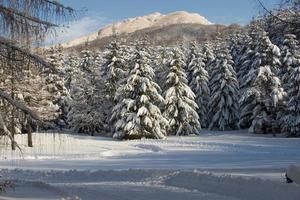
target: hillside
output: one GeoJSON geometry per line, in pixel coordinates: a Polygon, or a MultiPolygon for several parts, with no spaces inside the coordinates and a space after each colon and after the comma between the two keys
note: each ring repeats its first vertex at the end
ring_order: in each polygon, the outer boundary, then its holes
{"type": "MultiPolygon", "coordinates": [[[[129,44],[133,42],[138,38],[146,38],[154,45],[164,45],[168,46],[173,45],[184,42],[188,42],[194,40],[200,43],[207,40],[215,38],[218,33],[226,35],[226,34],[243,28],[238,25],[225,26],[223,25],[211,25],[189,24],[174,24],[168,26],[147,28],[127,34],[123,33],[118,35],[119,39],[129,44]]],[[[94,49],[101,49],[105,48],[112,39],[113,36],[107,36],[109,37],[98,38],[94,40],[90,41],[70,47],[64,47],[69,51],[80,51],[86,48],[93,50],[94,49]]]]}
{"type": "Polygon", "coordinates": [[[107,26],[97,32],[86,35],[61,45],[66,49],[71,49],[76,51],[81,50],[84,48],[92,48],[102,49],[111,41],[111,37],[116,34],[119,38],[128,43],[132,42],[137,38],[147,37],[150,42],[155,45],[173,45],[180,42],[184,42],[194,40],[201,42],[215,37],[217,32],[227,32],[232,30],[240,29],[241,27],[237,25],[230,26],[226,26],[212,23],[204,17],[195,13],[189,13],[184,11],[180,11],[164,15],[159,13],[155,13],[145,16],[127,19],[107,26]]]}

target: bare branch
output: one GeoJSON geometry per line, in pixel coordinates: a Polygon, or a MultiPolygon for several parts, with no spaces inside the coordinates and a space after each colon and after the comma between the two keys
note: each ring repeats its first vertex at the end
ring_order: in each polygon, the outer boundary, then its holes
{"type": "Polygon", "coordinates": [[[40,117],[33,111],[29,108],[23,103],[15,100],[8,94],[4,91],[1,91],[0,89],[0,98],[4,99],[12,105],[23,112],[28,115],[33,119],[39,121],[41,121],[40,117]]]}
{"type": "Polygon", "coordinates": [[[36,55],[32,54],[28,51],[14,45],[13,43],[2,37],[0,37],[0,46],[6,46],[4,47],[9,48],[22,54],[28,58],[41,65],[45,67],[52,67],[52,65],[44,60],[44,59],[36,55]]]}
{"type": "Polygon", "coordinates": [[[273,17],[282,22],[287,24],[298,25],[298,24],[288,21],[284,20],[281,18],[273,14],[273,12],[266,8],[262,1],[261,0],[257,0],[261,7],[269,14],[273,17]]]}
{"type": "Polygon", "coordinates": [[[35,17],[33,17],[25,13],[21,12],[18,11],[11,8],[8,8],[0,5],[0,12],[2,12],[11,17],[14,18],[16,18],[12,16],[15,15],[26,19],[34,23],[40,24],[48,27],[58,27],[58,25],[45,21],[39,19],[35,17]]]}

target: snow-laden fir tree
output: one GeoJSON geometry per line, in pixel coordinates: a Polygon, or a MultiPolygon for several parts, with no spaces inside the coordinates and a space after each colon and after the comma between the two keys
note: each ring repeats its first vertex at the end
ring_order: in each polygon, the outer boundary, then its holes
{"type": "MultiPolygon", "coordinates": [[[[235,37],[231,38],[230,54],[232,55],[234,63],[235,63],[235,71],[237,72],[238,80],[240,75],[242,75],[243,76],[245,72],[244,70],[241,70],[241,74],[238,72],[240,72],[240,68],[244,62],[248,57],[248,56],[251,57],[251,44],[250,43],[251,41],[249,35],[246,33],[242,33],[244,34],[237,34],[235,37]],[[250,52],[246,52],[249,51],[250,51],[250,52]]],[[[246,67],[247,70],[247,66],[242,66],[245,67],[246,67]]]]}
{"type": "Polygon", "coordinates": [[[203,60],[205,64],[205,68],[208,72],[210,71],[210,67],[215,58],[215,55],[213,51],[213,45],[210,43],[205,43],[201,49],[201,51],[204,57],[203,60]]]}
{"type": "Polygon", "coordinates": [[[259,48],[260,41],[260,37],[263,31],[259,25],[259,24],[255,22],[251,22],[248,26],[248,31],[242,38],[243,42],[242,46],[244,46],[243,48],[243,52],[238,60],[236,64],[237,68],[237,76],[240,86],[241,90],[250,86],[253,84],[254,79],[249,79],[249,71],[256,67],[258,67],[254,64],[253,66],[254,60],[254,56],[260,53],[256,50],[259,48]]]}
{"type": "Polygon", "coordinates": [[[188,83],[190,83],[192,78],[193,70],[192,68],[191,70],[192,64],[191,66],[191,62],[195,62],[193,61],[198,57],[199,51],[197,43],[194,41],[190,43],[189,48],[190,48],[189,51],[187,58],[186,67],[186,71],[188,83]]]}
{"type": "Polygon", "coordinates": [[[172,54],[173,54],[171,59],[169,62],[169,73],[167,77],[166,83],[167,89],[165,93],[165,106],[164,115],[167,119],[169,123],[169,128],[168,135],[182,135],[199,134],[201,127],[199,121],[199,117],[197,111],[196,111],[198,107],[195,101],[195,95],[187,84],[187,80],[185,72],[183,68],[184,64],[185,64],[182,60],[181,53],[178,48],[174,48],[172,54]]]}
{"type": "Polygon", "coordinates": [[[171,54],[172,50],[172,48],[168,47],[161,47],[159,53],[158,57],[157,66],[155,69],[156,79],[156,81],[159,85],[161,88],[163,94],[167,89],[165,78],[167,77],[169,69],[168,62],[170,58],[169,58],[171,54]]]}
{"type": "Polygon", "coordinates": [[[299,63],[300,51],[299,42],[294,34],[286,34],[283,42],[283,46],[281,48],[281,59],[282,65],[280,69],[280,75],[279,75],[282,79],[284,89],[289,89],[288,83],[292,74],[290,74],[295,72],[291,69],[298,67],[299,63]]]}
{"type": "Polygon", "coordinates": [[[241,90],[242,89],[249,87],[251,84],[251,79],[248,79],[248,75],[249,71],[253,68],[252,64],[253,64],[254,57],[256,53],[255,49],[257,48],[258,43],[257,39],[259,35],[259,34],[258,30],[254,29],[249,33],[249,37],[246,38],[249,39],[244,41],[245,43],[243,44],[245,48],[243,53],[238,60],[237,64],[236,62],[237,70],[237,76],[240,86],[241,90]]]}
{"type": "Polygon", "coordinates": [[[105,122],[104,124],[105,117],[103,109],[104,99],[104,95],[103,88],[104,84],[102,79],[100,75],[100,68],[95,63],[92,56],[92,52],[83,51],[80,63],[81,63],[76,71],[73,82],[72,81],[71,92],[72,100],[71,105],[71,109],[68,115],[68,120],[70,128],[75,132],[84,133],[91,135],[96,135],[94,134],[100,133],[104,130],[105,122]]]}
{"type": "Polygon", "coordinates": [[[124,61],[120,47],[120,44],[115,40],[108,45],[108,46],[106,50],[106,54],[104,56],[104,64],[102,67],[101,72],[103,77],[104,77],[106,84],[107,95],[109,95],[109,98],[113,100],[116,90],[119,86],[119,82],[126,74],[124,61]]]}
{"type": "Polygon", "coordinates": [[[277,131],[279,125],[279,121],[276,121],[276,112],[277,106],[281,104],[285,94],[281,85],[280,79],[273,72],[271,66],[267,65],[259,67],[259,71],[256,79],[252,88],[254,95],[255,93],[255,98],[256,104],[253,111],[253,120],[249,132],[254,133],[258,133],[262,134],[271,133],[277,131]]]}
{"type": "Polygon", "coordinates": [[[240,90],[241,97],[239,102],[240,106],[241,116],[240,114],[239,125],[242,128],[250,128],[253,118],[253,114],[252,112],[256,104],[254,90],[252,90],[253,84],[258,73],[258,66],[253,64],[257,46],[259,43],[257,40],[259,34],[257,29],[253,28],[249,34],[249,41],[245,42],[246,49],[244,53],[240,58],[237,64],[237,77],[239,82],[240,90]]]}
{"type": "Polygon", "coordinates": [[[148,56],[143,47],[137,47],[135,54],[134,61],[135,65],[131,71],[125,84],[117,90],[116,99],[118,102],[113,109],[111,120],[115,122],[114,127],[114,132],[113,137],[119,139],[135,139],[146,138],[161,139],[166,137],[167,121],[163,116],[158,106],[159,103],[163,103],[164,99],[159,93],[161,88],[154,81],[154,70],[148,64],[148,56]]]}
{"type": "Polygon", "coordinates": [[[127,74],[125,63],[125,61],[123,57],[123,53],[119,43],[115,38],[108,46],[106,50],[105,49],[103,64],[101,67],[101,74],[103,81],[104,79],[104,84],[105,88],[104,93],[106,100],[106,102],[103,108],[107,116],[106,122],[109,124],[109,120],[111,115],[112,110],[116,103],[114,99],[115,99],[116,92],[119,87],[120,87],[121,83],[121,82],[125,77],[127,74]]]}
{"type": "Polygon", "coordinates": [[[254,107],[257,105],[256,95],[256,91],[254,88],[254,84],[256,80],[259,73],[260,67],[265,66],[269,66],[274,74],[277,74],[281,63],[279,59],[280,55],[280,51],[278,47],[271,42],[266,32],[255,32],[251,34],[252,39],[251,44],[251,48],[247,53],[248,57],[244,62],[240,70],[244,70],[243,74],[240,78],[240,82],[241,94],[240,102],[241,114],[239,123],[241,128],[249,128],[251,125],[254,117],[253,112],[254,107]]]}
{"type": "Polygon", "coordinates": [[[237,63],[241,52],[240,49],[242,46],[242,35],[239,33],[235,33],[228,35],[228,39],[227,37],[228,43],[227,41],[228,45],[230,54],[232,57],[232,61],[233,59],[234,63],[237,63]]]}
{"type": "Polygon", "coordinates": [[[210,80],[210,87],[211,93],[208,108],[209,106],[209,129],[225,130],[230,129],[238,129],[239,107],[238,103],[239,93],[239,87],[237,79],[236,74],[233,69],[232,65],[233,61],[230,60],[230,56],[229,52],[227,48],[223,47],[219,52],[214,63],[217,65],[213,68],[210,80]]]}
{"type": "Polygon", "coordinates": [[[198,107],[197,111],[200,119],[200,123],[202,127],[207,127],[208,119],[207,114],[208,116],[208,108],[207,110],[210,92],[209,85],[208,87],[209,81],[209,75],[207,71],[205,69],[205,64],[203,60],[204,56],[199,52],[193,56],[193,57],[189,64],[188,68],[190,69],[191,73],[191,80],[189,83],[189,85],[192,90],[195,94],[196,96],[195,100],[198,106],[198,107]]]}
{"type": "Polygon", "coordinates": [[[64,67],[64,78],[65,86],[70,93],[72,83],[74,78],[74,76],[79,65],[79,59],[78,57],[74,55],[71,55],[67,57],[64,67]]]}
{"type": "Polygon", "coordinates": [[[284,45],[282,51],[283,49],[283,63],[282,67],[285,72],[283,76],[283,84],[287,94],[286,97],[286,102],[278,117],[279,118],[281,127],[283,132],[287,133],[291,136],[299,136],[300,134],[300,75],[300,52],[299,43],[296,39],[295,35],[285,35],[284,45]]]}
{"type": "Polygon", "coordinates": [[[44,70],[45,80],[45,87],[44,89],[48,91],[51,95],[49,100],[56,108],[57,112],[53,119],[49,119],[61,128],[65,126],[66,124],[67,118],[66,114],[68,113],[64,112],[67,110],[69,97],[69,93],[65,85],[63,75],[64,77],[64,72],[63,70],[65,62],[64,61],[64,57],[62,53],[62,49],[60,47],[56,48],[53,48],[47,60],[51,65],[51,67],[47,68],[44,70]]]}

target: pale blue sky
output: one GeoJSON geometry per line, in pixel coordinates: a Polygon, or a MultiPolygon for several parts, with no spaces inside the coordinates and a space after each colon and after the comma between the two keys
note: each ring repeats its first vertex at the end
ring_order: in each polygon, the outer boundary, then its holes
{"type": "MultiPolygon", "coordinates": [[[[61,2],[77,9],[81,9],[85,8],[88,10],[87,15],[93,15],[98,14],[114,21],[131,17],[146,15],[155,12],[167,13],[182,10],[192,12],[196,12],[206,17],[211,21],[218,23],[223,23],[227,24],[232,23],[246,23],[254,16],[258,14],[259,10],[258,4],[256,0],[61,0],[61,2]]],[[[262,0],[269,9],[277,5],[280,0],[262,0]]]]}
{"type": "MultiPolygon", "coordinates": [[[[80,13],[77,20],[70,24],[70,30],[65,31],[58,39],[62,41],[69,40],[88,33],[93,32],[110,23],[133,17],[147,15],[155,12],[159,12],[165,14],[176,11],[182,11],[195,12],[205,17],[210,21],[214,23],[226,24],[237,23],[242,25],[246,24],[254,17],[259,15],[262,10],[259,6],[257,0],[61,0],[60,2],[68,6],[70,6],[78,10],[86,10],[86,12],[78,12],[80,13]]],[[[271,9],[277,6],[280,0],[262,0],[267,8],[271,9]]]]}

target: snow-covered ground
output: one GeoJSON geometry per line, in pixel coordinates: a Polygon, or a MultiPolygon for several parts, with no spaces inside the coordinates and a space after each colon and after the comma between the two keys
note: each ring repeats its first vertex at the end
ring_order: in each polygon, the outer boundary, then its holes
{"type": "Polygon", "coordinates": [[[281,199],[300,199],[300,187],[294,184],[289,185],[284,182],[284,172],[288,165],[300,163],[300,139],[291,138],[267,137],[248,134],[244,131],[228,132],[214,132],[204,131],[200,137],[169,137],[163,140],[115,141],[109,138],[80,136],[76,135],[35,133],[34,138],[35,148],[28,148],[23,146],[26,142],[26,136],[18,136],[17,140],[22,147],[22,151],[11,152],[8,147],[1,146],[0,173],[3,179],[15,180],[15,191],[10,189],[5,193],[0,195],[0,199],[58,199],[65,197],[84,199],[128,199],[132,200],[165,199],[281,199]]]}

